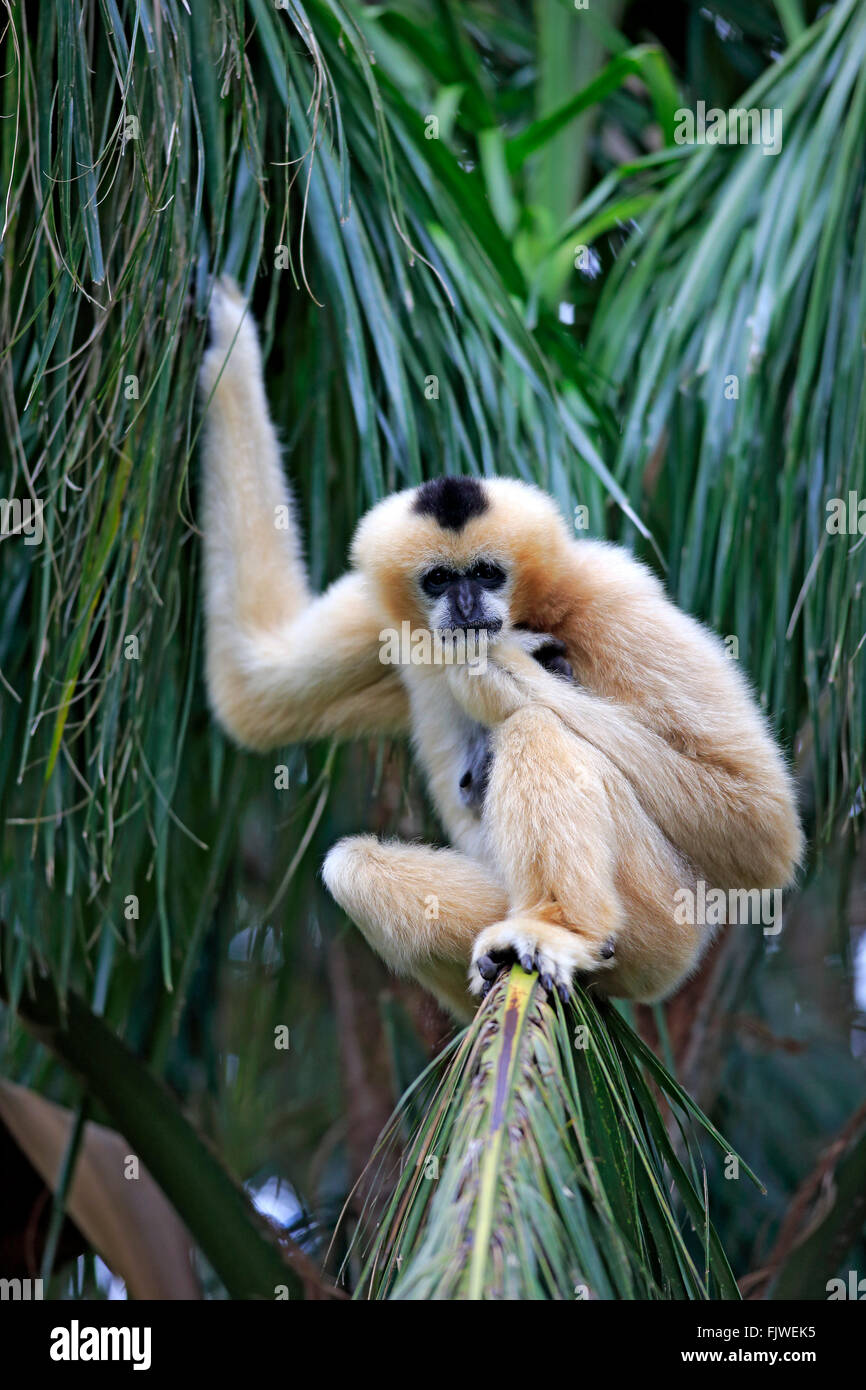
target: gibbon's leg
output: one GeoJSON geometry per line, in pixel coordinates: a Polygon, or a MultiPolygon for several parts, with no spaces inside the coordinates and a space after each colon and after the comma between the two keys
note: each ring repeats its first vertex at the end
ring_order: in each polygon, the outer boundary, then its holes
{"type": "Polygon", "coordinates": [[[500,918],[509,909],[505,891],[481,865],[454,850],[381,842],[371,835],[343,838],[327,853],[322,872],[328,891],[365,936],[372,949],[398,974],[415,978],[460,1020],[467,1020],[474,1011],[467,989],[467,966],[479,928],[500,918]]]}
{"type": "Polygon", "coordinates": [[[583,761],[577,755],[577,743],[548,711],[528,706],[519,709],[493,730],[493,757],[483,816],[494,859],[505,881],[509,902],[508,917],[480,931],[473,946],[470,985],[475,992],[482,990],[492,963],[512,952],[527,970],[537,968],[545,986],[566,994],[574,974],[609,969],[623,915],[614,884],[615,856],[614,833],[603,787],[589,749],[583,761]]]}
{"type": "Polygon", "coordinates": [[[706,927],[676,920],[680,891],[686,889],[694,903],[697,888],[695,872],[645,812],[628,780],[606,759],[605,783],[616,832],[617,854],[616,885],[624,910],[624,924],[617,938],[613,970],[598,977],[597,989],[604,994],[652,1002],[670,995],[697,966],[712,934],[706,927]]]}
{"type": "Polygon", "coordinates": [[[291,497],[285,482],[263,384],[261,358],[254,324],[235,286],[225,279],[214,288],[210,316],[212,341],[201,366],[201,391],[207,407],[202,452],[207,678],[210,701],[219,721],[241,744],[263,749],[310,737],[404,731],[408,723],[407,699],[395,668],[379,662],[381,618],[361,575],[351,572],[319,597],[310,593],[291,497]]]}
{"type": "Polygon", "coordinates": [[[576,972],[596,977],[598,988],[604,993],[651,999],[669,991],[692,965],[702,944],[699,930],[675,924],[676,891],[691,881],[677,854],[643,812],[626,781],[603,755],[568,731],[554,714],[542,707],[526,705],[495,729],[493,759],[484,816],[492,848],[509,896],[509,916],[481,931],[473,946],[470,985],[475,992],[482,990],[497,961],[512,954],[528,969],[537,968],[547,990],[556,987],[564,998],[576,972]]]}

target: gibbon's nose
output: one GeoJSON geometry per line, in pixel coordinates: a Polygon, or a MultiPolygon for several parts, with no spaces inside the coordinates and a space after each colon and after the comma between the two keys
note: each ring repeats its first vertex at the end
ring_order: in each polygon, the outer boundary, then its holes
{"type": "Polygon", "coordinates": [[[453,603],[459,617],[466,621],[474,617],[479,616],[477,586],[466,579],[460,579],[453,589],[453,603]]]}

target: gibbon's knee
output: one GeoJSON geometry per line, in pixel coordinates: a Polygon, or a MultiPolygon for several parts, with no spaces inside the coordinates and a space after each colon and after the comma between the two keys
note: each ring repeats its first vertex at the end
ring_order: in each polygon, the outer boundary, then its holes
{"type": "Polygon", "coordinates": [[[323,878],[333,897],[364,934],[369,942],[393,967],[414,972],[418,961],[447,960],[466,963],[477,930],[502,916],[509,909],[505,889],[479,864],[454,849],[383,842],[371,836],[357,836],[342,840],[329,852],[323,867],[323,878]]]}
{"type": "Polygon", "coordinates": [[[411,973],[420,934],[407,923],[405,901],[401,906],[398,886],[392,881],[382,861],[384,848],[373,835],[349,836],[337,842],[327,854],[322,869],[325,886],[337,904],[361,931],[374,951],[397,973],[411,973]]]}
{"type": "Polygon", "coordinates": [[[355,911],[362,907],[365,894],[365,884],[371,851],[378,846],[378,841],[371,834],[346,837],[338,841],[327,853],[322,868],[322,875],[326,888],[340,907],[354,920],[355,911]]]}
{"type": "Polygon", "coordinates": [[[473,1012],[467,992],[465,972],[477,930],[505,914],[508,905],[504,890],[476,863],[454,850],[398,843],[384,843],[369,835],[343,838],[328,853],[322,870],[327,889],[364,935],[369,945],[395,973],[413,977],[459,1019],[466,1020],[473,1012]]]}

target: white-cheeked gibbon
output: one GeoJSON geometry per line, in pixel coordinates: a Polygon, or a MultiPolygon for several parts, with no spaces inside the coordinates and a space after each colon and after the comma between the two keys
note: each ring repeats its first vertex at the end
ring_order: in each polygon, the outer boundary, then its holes
{"type": "Polygon", "coordinates": [[[361,520],[351,547],[351,569],[321,595],[312,594],[267,404],[255,326],[232,283],[215,287],[201,385],[207,408],[203,445],[203,514],[208,691],[216,719],[240,745],[262,751],[302,739],[408,734],[451,847],[383,842],[367,834],[340,840],[322,868],[326,887],[389,967],[422,983],[460,1019],[506,961],[516,959],[564,997],[577,976],[602,993],[649,1001],[667,996],[697,964],[713,929],[683,919],[675,905],[702,883],[725,891],[779,889],[789,884],[802,854],[802,839],[789,772],[743,676],[718,639],[669,601],[654,575],[617,545],[573,538],[554,502],[541,490],[512,479],[441,478],[387,497],[361,520]],[[383,664],[383,636],[408,622],[410,631],[486,638],[486,660],[383,664]]]}

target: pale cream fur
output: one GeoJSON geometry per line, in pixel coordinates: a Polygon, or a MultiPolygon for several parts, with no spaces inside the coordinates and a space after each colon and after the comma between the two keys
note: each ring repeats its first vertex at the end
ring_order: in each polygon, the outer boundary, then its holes
{"type": "Polygon", "coordinates": [[[531,955],[556,985],[586,972],[602,992],[653,1000],[670,993],[699,961],[709,930],[675,922],[675,894],[701,880],[719,889],[783,888],[792,881],[803,847],[789,772],[743,677],[716,637],[669,602],[658,580],[621,548],[572,537],[550,497],[510,478],[483,481],[490,508],[455,532],[413,512],[413,491],[391,495],[362,520],[352,547],[352,570],[319,598],[310,594],[296,526],[275,528],[276,509],[291,506],[267,409],[255,329],[234,289],[224,283],[214,293],[212,341],[201,376],[208,407],[203,453],[208,686],[215,715],[232,736],[253,749],[326,734],[409,733],[453,849],[382,843],[366,835],[343,840],[328,854],[323,871],[327,887],[393,970],[418,978],[460,1018],[472,1009],[465,987],[481,988],[478,959],[496,949],[531,955]],[[504,565],[509,622],[491,645],[486,673],[471,673],[465,665],[385,666],[379,660],[381,630],[408,620],[414,629],[425,622],[417,578],[433,563],[465,565],[480,555],[504,565]],[[465,736],[473,721],[490,729],[495,757],[482,815],[465,807],[456,791],[465,736]],[[574,685],[540,667],[519,624],[563,641],[576,677],[574,685]]]}

